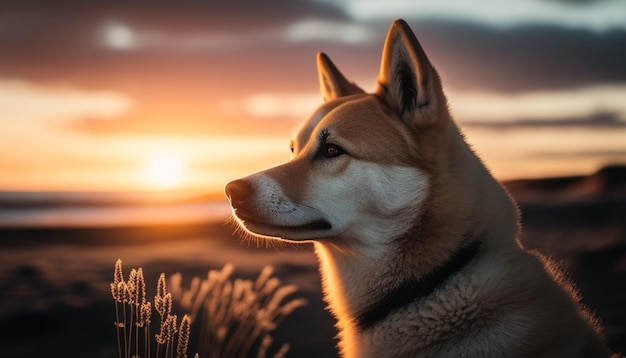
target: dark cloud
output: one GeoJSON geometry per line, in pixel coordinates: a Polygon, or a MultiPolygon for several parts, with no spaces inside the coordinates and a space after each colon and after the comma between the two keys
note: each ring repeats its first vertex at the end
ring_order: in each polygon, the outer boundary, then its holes
{"type": "Polygon", "coordinates": [[[579,29],[571,29],[549,26],[522,26],[500,29],[466,23],[431,21],[417,23],[413,26],[433,61],[440,70],[446,84],[459,89],[485,89],[510,92],[532,89],[552,89],[578,87],[603,83],[626,83],[626,72],[623,67],[626,62],[626,46],[619,45],[626,43],[626,30],[616,30],[600,33],[579,29]]]}
{"type": "MultiPolygon", "coordinates": [[[[314,18],[349,21],[341,11],[334,7],[307,1],[269,0],[260,5],[252,0],[223,2],[201,1],[180,4],[164,1],[123,3],[116,1],[89,3],[76,0],[55,3],[54,8],[46,1],[1,2],[0,8],[0,76],[43,80],[90,81],[92,85],[102,81],[106,84],[111,78],[100,73],[114,71],[128,80],[149,69],[157,76],[179,78],[191,71],[202,72],[200,65],[216,69],[221,73],[241,74],[235,81],[268,76],[268,62],[283,69],[285,78],[295,78],[311,68],[306,66],[316,51],[326,51],[357,78],[375,78],[383,39],[389,23],[365,23],[381,36],[375,41],[363,44],[335,44],[324,42],[291,43],[279,38],[247,42],[244,46],[226,51],[205,51],[199,46],[197,50],[178,52],[165,48],[162,52],[152,47],[144,51],[117,52],[104,48],[100,42],[98,29],[105,21],[114,19],[140,30],[170,34],[172,39],[197,34],[240,34],[245,37],[270,28],[278,29],[299,19],[314,18]]],[[[626,73],[623,69],[626,57],[626,30],[617,30],[597,33],[589,30],[530,25],[501,29],[474,24],[430,20],[411,23],[432,61],[443,76],[445,85],[457,89],[516,91],[578,87],[602,83],[626,83],[626,73]]]]}
{"type": "Polygon", "coordinates": [[[135,25],[179,31],[203,31],[209,29],[216,31],[244,31],[279,25],[303,17],[345,18],[345,14],[336,7],[307,0],[265,0],[261,2],[253,0],[205,1],[188,1],[183,3],[170,1],[133,1],[115,0],[92,2],[86,2],[79,0],[56,0],[53,7],[47,0],[9,0],[0,3],[0,11],[2,22],[1,29],[24,29],[32,35],[51,35],[57,30],[74,27],[85,30],[87,24],[104,19],[117,19],[135,25]],[[51,31],[38,31],[47,29],[51,31]]]}
{"type": "Polygon", "coordinates": [[[541,128],[575,128],[579,127],[590,128],[626,128],[626,121],[622,120],[619,113],[611,112],[598,112],[590,116],[574,118],[542,119],[524,119],[502,122],[490,122],[464,121],[463,125],[467,126],[484,128],[489,129],[500,129],[541,128]]]}
{"type": "Polygon", "coordinates": [[[204,46],[188,46],[187,51],[178,51],[166,46],[157,46],[129,51],[116,51],[105,47],[101,38],[103,25],[108,21],[114,20],[135,30],[150,34],[165,35],[172,42],[195,36],[218,35],[249,37],[269,29],[279,29],[298,20],[309,18],[320,18],[337,21],[344,20],[346,15],[334,7],[304,0],[269,0],[261,2],[252,0],[216,1],[197,1],[181,3],[166,1],[148,1],[132,2],[122,1],[86,2],[78,0],[55,2],[54,7],[46,0],[0,1],[0,77],[17,78],[36,81],[72,83],[80,87],[103,87],[124,90],[166,88],[180,92],[178,85],[197,87],[199,80],[209,84],[216,74],[225,75],[230,74],[230,81],[219,85],[227,94],[230,86],[239,90],[268,77],[268,66],[274,64],[286,72],[281,76],[273,76],[273,83],[280,83],[282,78],[297,78],[305,64],[313,61],[316,50],[302,45],[287,43],[281,39],[266,38],[261,41],[247,41],[242,47],[221,51],[217,49],[208,52],[204,46]]]}
{"type": "Polygon", "coordinates": [[[78,0],[56,1],[53,6],[47,1],[0,1],[0,51],[3,55],[2,65],[25,61],[31,65],[46,61],[55,62],[60,57],[70,66],[79,61],[93,61],[96,56],[103,58],[114,57],[102,44],[102,28],[108,22],[114,21],[127,26],[131,29],[158,36],[165,35],[171,40],[188,36],[202,36],[210,34],[252,36],[267,29],[278,28],[302,18],[315,17],[330,19],[345,19],[344,13],[334,7],[304,0],[265,0],[261,3],[253,0],[209,1],[194,1],[182,3],[167,1],[112,1],[86,2],[78,0]]]}

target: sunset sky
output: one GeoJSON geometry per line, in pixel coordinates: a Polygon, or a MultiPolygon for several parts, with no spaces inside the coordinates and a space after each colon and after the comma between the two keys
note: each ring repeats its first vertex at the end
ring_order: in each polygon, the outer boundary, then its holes
{"type": "Polygon", "coordinates": [[[418,1],[384,0],[314,0],[74,1],[17,0],[0,2],[0,191],[27,190],[90,190],[102,191],[184,189],[207,192],[219,192],[229,180],[289,159],[289,141],[298,124],[321,103],[314,57],[317,51],[326,52],[346,76],[368,91],[374,89],[383,43],[389,24],[398,17],[409,23],[442,77],[454,115],[475,150],[480,154],[498,179],[508,179],[589,173],[608,163],[626,164],[626,0],[422,0],[418,1]]]}

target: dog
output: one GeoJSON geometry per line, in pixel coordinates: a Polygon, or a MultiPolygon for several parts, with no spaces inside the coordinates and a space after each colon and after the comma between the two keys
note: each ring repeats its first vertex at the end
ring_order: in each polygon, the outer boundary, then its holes
{"type": "Polygon", "coordinates": [[[228,183],[225,189],[238,225],[253,236],[293,242],[313,242],[321,272],[324,297],[337,321],[340,354],[349,357],[610,357],[596,318],[580,304],[575,290],[554,265],[537,253],[524,250],[519,242],[519,213],[515,202],[470,148],[450,114],[440,78],[407,23],[399,19],[391,25],[384,46],[377,87],[373,93],[367,93],[346,79],[324,53],[316,55],[323,104],[306,120],[291,143],[292,157],[288,162],[228,183]]]}

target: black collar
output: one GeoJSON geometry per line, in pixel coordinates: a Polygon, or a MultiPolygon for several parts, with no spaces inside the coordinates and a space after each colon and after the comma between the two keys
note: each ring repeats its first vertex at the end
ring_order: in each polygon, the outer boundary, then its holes
{"type": "Polygon", "coordinates": [[[480,241],[475,241],[470,244],[460,249],[445,263],[429,274],[417,279],[408,280],[397,287],[384,293],[382,297],[375,303],[355,316],[355,323],[357,328],[362,331],[372,327],[383,320],[390,314],[395,311],[429,295],[439,287],[445,283],[448,279],[461,271],[477,255],[480,244],[480,241]]]}

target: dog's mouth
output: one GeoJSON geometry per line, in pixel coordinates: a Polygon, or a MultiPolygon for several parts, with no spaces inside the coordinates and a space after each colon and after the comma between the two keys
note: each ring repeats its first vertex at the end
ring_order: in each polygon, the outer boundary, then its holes
{"type": "Polygon", "coordinates": [[[332,224],[323,219],[317,219],[303,224],[295,225],[278,225],[259,220],[243,214],[235,210],[234,215],[238,220],[239,224],[245,228],[248,231],[256,235],[275,237],[291,240],[297,240],[304,236],[309,236],[305,233],[311,233],[325,231],[332,229],[332,224]]]}

